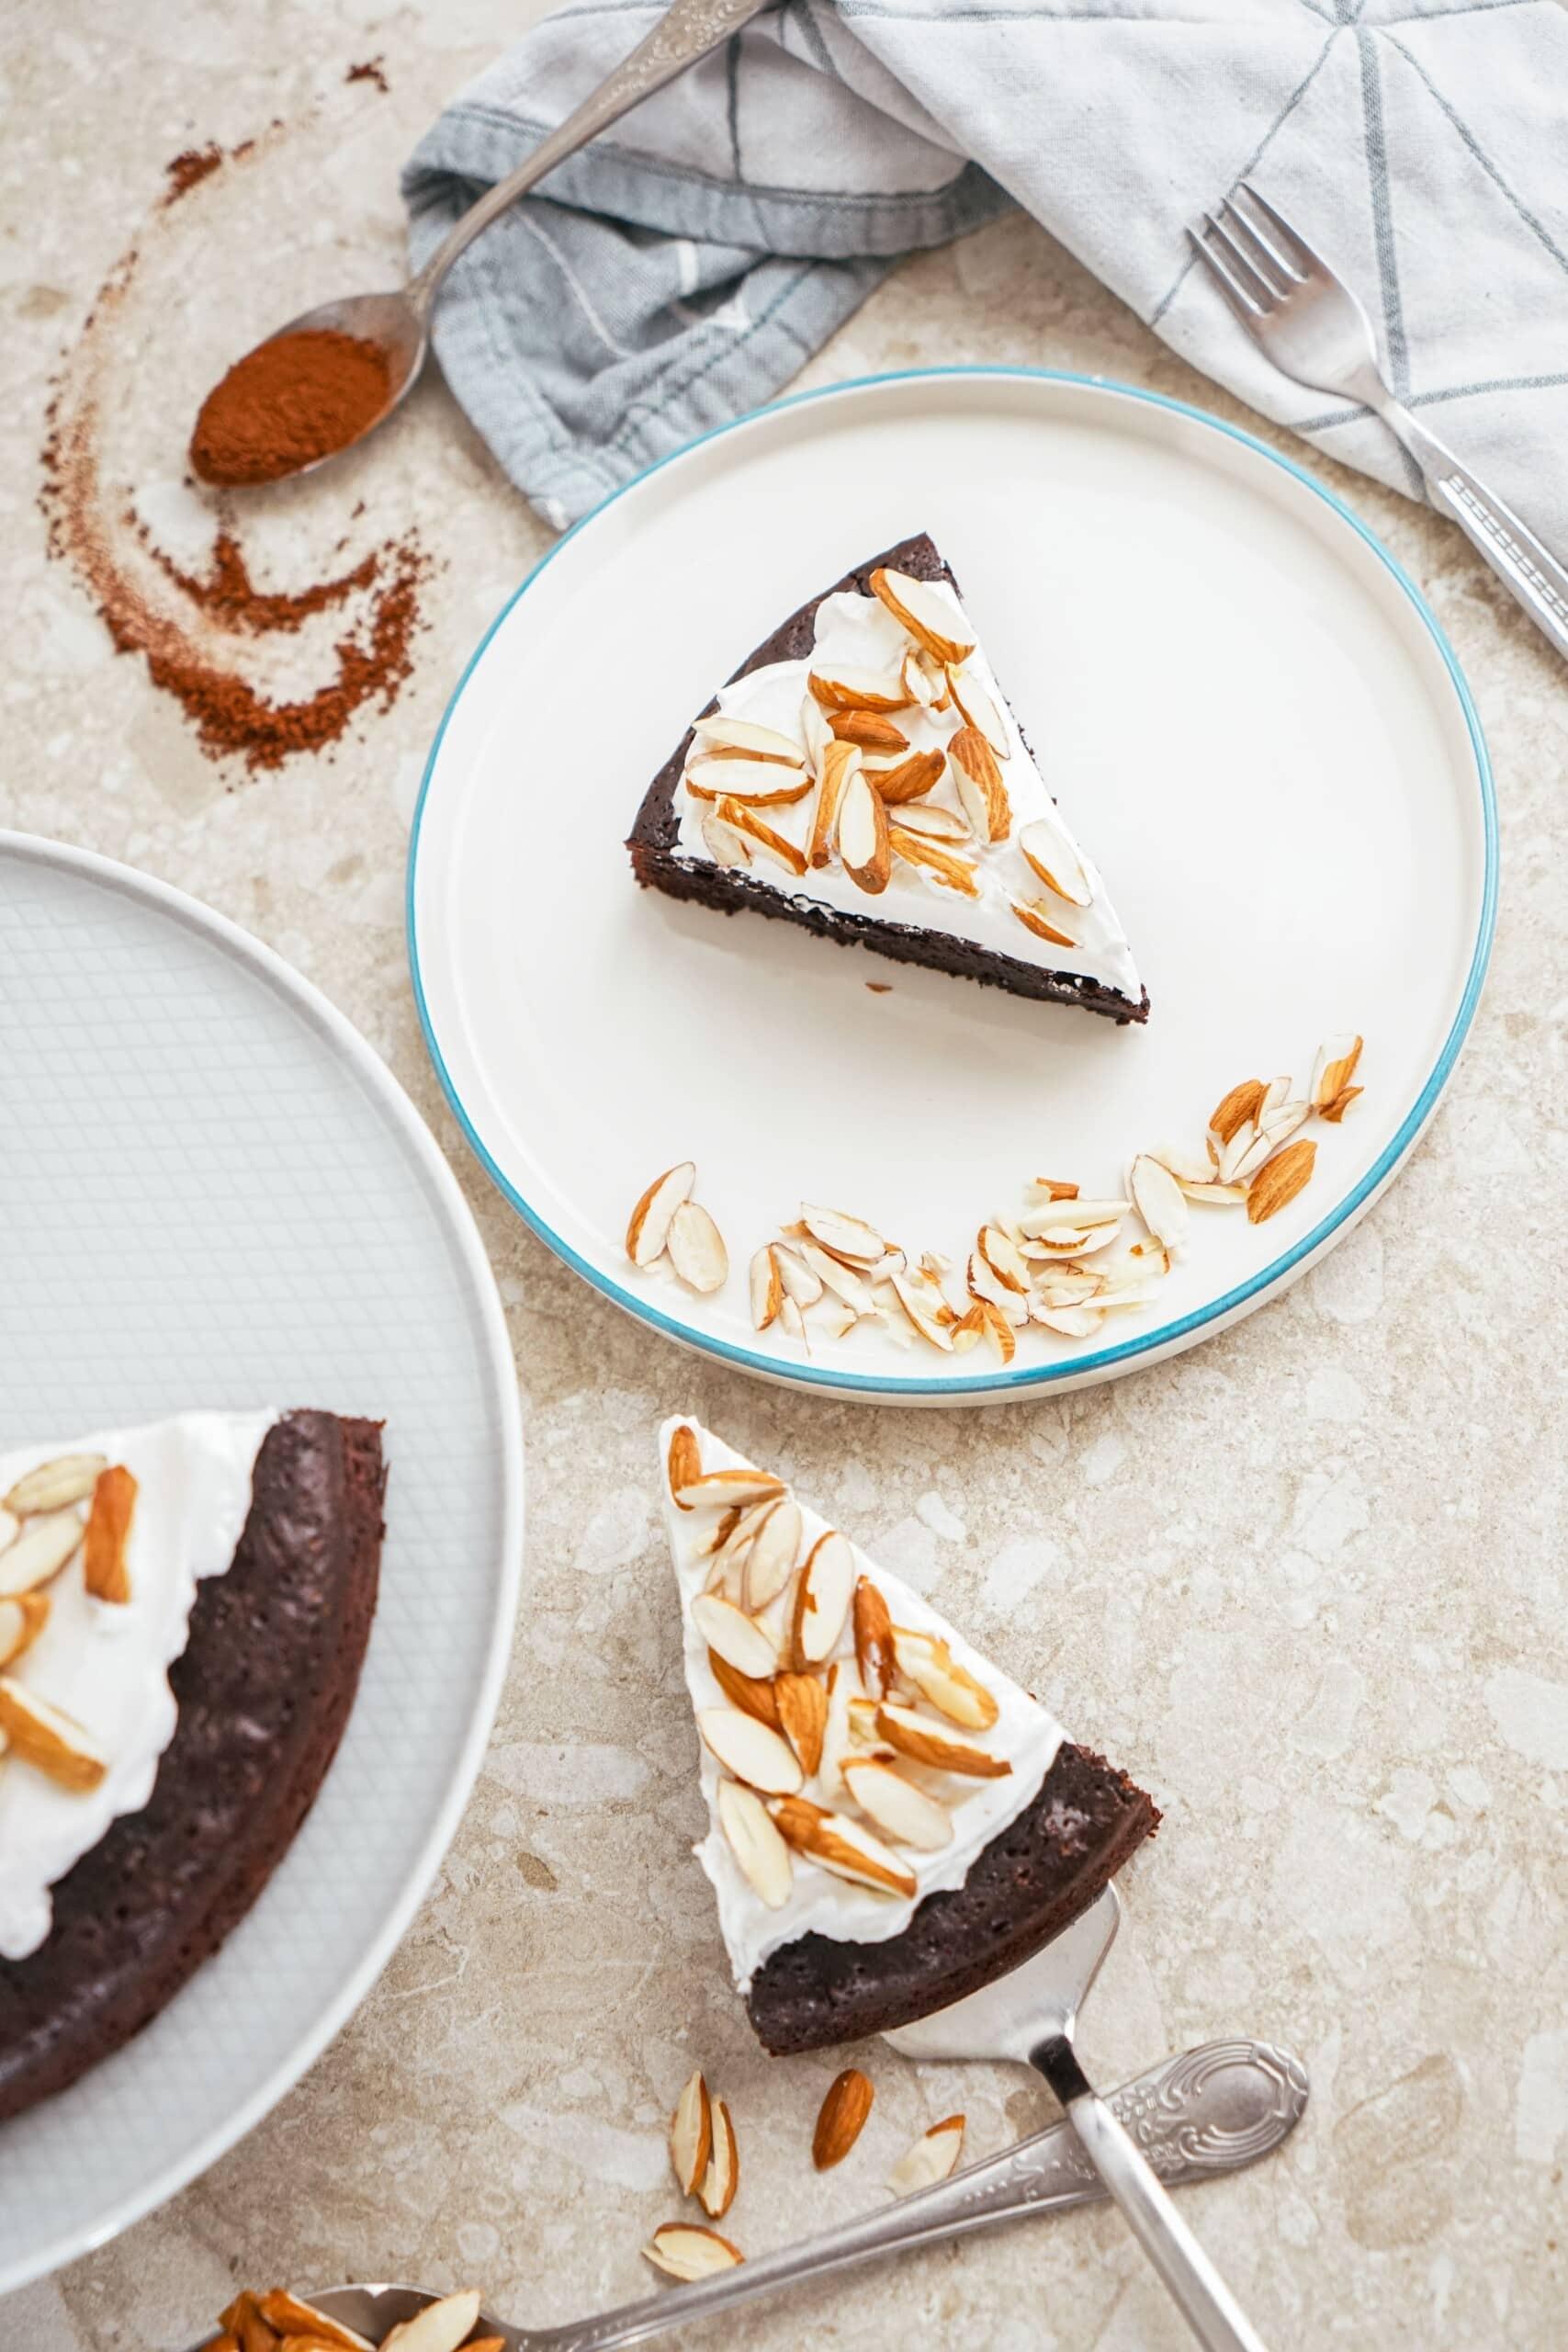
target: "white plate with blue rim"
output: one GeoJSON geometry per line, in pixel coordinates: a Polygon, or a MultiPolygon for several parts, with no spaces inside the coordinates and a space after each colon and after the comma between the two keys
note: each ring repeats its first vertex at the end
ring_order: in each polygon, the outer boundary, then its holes
{"type": "Polygon", "coordinates": [[[1456,660],[1416,587],[1351,511],[1259,441],[1190,407],[1133,388],[1029,369],[933,370],[853,382],[784,402],[716,431],[613,495],[549,552],[496,620],[461,679],[430,754],[411,844],[407,915],[414,990],[435,1067],[473,1150],[515,1210],[582,1279],[655,1331],[751,1374],[841,1398],[953,1405],[1033,1396],[1132,1372],[1214,1334],[1279,1293],[1348,1233],[1416,1146],[1455,1063],[1482,987],[1495,920],[1497,829],[1485,746],[1456,660]],[[638,889],[623,844],[647,786],[716,686],[791,610],[874,551],[921,529],[943,550],[1051,788],[1106,876],[1153,1002],[1145,1028],[1026,1001],[742,914],[731,918],[638,889]],[[1019,1211],[1034,1176],[1120,1195],[1133,1154],[1173,1141],[1201,1156],[1209,1111],[1243,1078],[1309,1080],[1319,1045],[1341,1032],[1363,1035],[1362,1095],[1339,1125],[1315,1124],[1313,1181],[1269,1221],[1203,1207],[1155,1299],[1076,1340],[1032,1325],[1005,1367],[987,1342],[954,1356],[868,1321],[841,1340],[752,1329],[747,1264],[807,1200],[852,1212],[906,1250],[949,1259],[954,1301],[979,1223],[1019,1211]],[[626,1261],[627,1213],[660,1170],[687,1159],[728,1248],[729,1280],[708,1296],[626,1261]]]}
{"type": "Polygon", "coordinates": [[[56,1440],[196,1407],[310,1406],[384,1419],[389,1486],[378,1611],[345,1736],[304,1826],[245,1918],[149,2027],[62,2094],[0,2125],[0,2296],[102,2244],[216,2161],[282,2098],[371,1988],[436,1872],[480,1763],[504,1674],[521,1576],[524,1474],[515,1371],[498,1295],[472,1217],[430,1133],[383,1064],[322,996],[257,942],[187,896],[94,854],[0,830],[0,1443],[56,1440]]]}

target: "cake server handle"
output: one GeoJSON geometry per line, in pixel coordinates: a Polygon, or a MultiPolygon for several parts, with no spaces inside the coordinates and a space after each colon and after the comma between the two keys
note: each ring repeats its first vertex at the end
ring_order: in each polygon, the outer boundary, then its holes
{"type": "MultiPolygon", "coordinates": [[[[736,2308],[745,2301],[888,2256],[906,2253],[1028,2215],[1058,2211],[1104,2199],[1109,2188],[1086,2156],[1071,2122],[1062,2122],[955,2174],[952,2177],[803,2242],[577,2324],[513,2332],[514,2352],[610,2352],[736,2308]]],[[[1280,2145],[1303,2112],[1308,2094],[1305,2073],[1294,2056],[1267,2042],[1239,2039],[1200,2045],[1141,2075],[1100,2103],[1165,2185],[1178,2187],[1239,2170],[1280,2145]]]]}

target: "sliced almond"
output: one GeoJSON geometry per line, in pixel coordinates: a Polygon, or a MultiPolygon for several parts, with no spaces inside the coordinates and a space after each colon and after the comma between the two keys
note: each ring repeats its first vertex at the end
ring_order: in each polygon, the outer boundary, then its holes
{"type": "Polygon", "coordinates": [[[881,1236],[863,1220],[835,1209],[802,1203],[800,1222],[812,1238],[833,1256],[863,1268],[878,1266],[886,1254],[887,1246],[881,1236]]]}
{"type": "Polygon", "coordinates": [[[1010,1776],[1012,1768],[1007,1759],[994,1757],[966,1742],[956,1740],[942,1727],[908,1707],[886,1699],[877,1709],[875,1720],[877,1734],[891,1747],[922,1764],[973,1778],[1000,1778],[1010,1776]]]}
{"type": "Polygon", "coordinates": [[[976,638],[964,618],[931,583],[886,567],[877,567],[870,576],[871,590],[908,631],[919,646],[943,665],[963,664],[975,650],[976,638]]]}
{"type": "Polygon", "coordinates": [[[803,1346],[808,1357],[812,1351],[801,1307],[793,1296],[786,1296],[779,1316],[779,1327],[803,1346]]]}
{"type": "Polygon", "coordinates": [[[695,1507],[694,1501],[682,1500],[682,1490],[698,1486],[702,1480],[700,1445],[694,1431],[689,1424],[682,1423],[672,1431],[668,1449],[666,1466],[667,1482],[678,1509],[690,1510],[695,1507]]]}
{"type": "Polygon", "coordinates": [[[806,763],[806,754],[800,743],[779,731],[753,722],[714,712],[697,721],[694,732],[700,753],[716,752],[758,762],[799,766],[806,763]]]}
{"type": "Polygon", "coordinates": [[[784,1482],[771,1474],[745,1467],[703,1472],[698,1462],[688,1464],[684,1457],[678,1466],[672,1459],[670,1471],[673,1481],[679,1466],[682,1483],[672,1485],[672,1494],[679,1507],[687,1509],[714,1504],[749,1506],[784,1495],[784,1482]]]}
{"type": "Polygon", "coordinates": [[[0,1500],[0,1505],[18,1519],[39,1513],[62,1511],[91,1496],[98,1474],[108,1464],[102,1453],[77,1453],[54,1457],[20,1476],[0,1500]]]}
{"type": "Polygon", "coordinates": [[[961,2113],[952,2115],[932,2125],[901,2157],[887,2176],[887,2186],[895,2196],[906,2196],[946,2179],[955,2170],[962,2154],[966,2118],[961,2113]]]}
{"type": "Polygon", "coordinates": [[[774,1730],[780,1726],[772,1671],[762,1677],[753,1677],[741,1672],[718,1651],[709,1647],[708,1664],[716,1682],[732,1704],[774,1730]]]}
{"type": "Polygon", "coordinates": [[[1209,1120],[1209,1128],[1222,1145],[1228,1144],[1242,1125],[1256,1119],[1264,1098],[1265,1089],[1263,1080],[1248,1079],[1233,1087],[1216,1106],[1209,1120]]]}
{"type": "Polygon", "coordinates": [[[737,799],[733,795],[727,795],[716,804],[715,813],[719,820],[729,824],[745,836],[749,843],[761,849],[774,862],[798,879],[807,872],[806,855],[785,836],[780,833],[754,808],[737,799]]]}
{"type": "Polygon", "coordinates": [[[831,1872],[854,1883],[906,1898],[914,1896],[918,1885],[914,1875],[868,1830],[845,1815],[829,1812],[797,1794],[782,1797],[769,1809],[784,1841],[831,1872]]]}
{"type": "Polygon", "coordinates": [[[863,755],[859,746],[836,740],[826,745],[819,768],[819,784],[807,847],[807,861],[811,868],[821,869],[829,865],[840,800],[848,784],[862,772],[863,755]]]}
{"type": "Polygon", "coordinates": [[[842,865],[858,888],[868,895],[880,895],[886,888],[893,869],[886,806],[861,770],[849,779],[840,799],[836,842],[842,865]]]}
{"type": "Polygon", "coordinates": [[[1085,1306],[1051,1306],[1038,1300],[1032,1304],[1030,1319],[1069,1339],[1085,1340],[1092,1337],[1100,1329],[1101,1318],[1096,1308],[1085,1306]]]}
{"type": "Polygon", "coordinates": [[[858,744],[864,750],[900,752],[908,750],[908,738],[900,727],[883,712],[871,709],[833,711],[829,721],[833,735],[840,740],[858,744]]]}
{"type": "Polygon", "coordinates": [[[1320,1049],[1315,1063],[1310,1093],[1313,1107],[1325,1114],[1344,1092],[1354,1076],[1363,1050],[1363,1039],[1359,1034],[1347,1033],[1331,1037],[1320,1049]]]}
{"type": "Polygon", "coordinates": [[[680,2281],[692,2282],[709,2278],[743,2262],[743,2255],[729,2240],[704,2225],[683,2222],[660,2224],[643,2251],[644,2257],[656,2267],[680,2281]]]}
{"type": "Polygon", "coordinates": [[[853,1801],[891,1840],[924,1851],[937,1851],[951,1843],[953,1836],[952,1815],[938,1800],[914,1785],[894,1765],[874,1758],[851,1758],[841,1767],[843,1780],[853,1801]]]}
{"type": "Polygon", "coordinates": [[[1149,1231],[1168,1250],[1178,1249],[1187,1233],[1190,1220],[1186,1200],[1177,1181],[1160,1162],[1145,1153],[1134,1158],[1130,1172],[1129,1188],[1134,1206],[1149,1231]]]}
{"type": "Polygon", "coordinates": [[[699,1295],[710,1295],[722,1287],[728,1274],[728,1254],[721,1234],[707,1209],[688,1199],[678,1205],[671,1223],[667,1246],[670,1260],[680,1280],[699,1295]]]}
{"type": "Polygon", "coordinates": [[[946,750],[956,793],[976,835],[981,840],[997,842],[1008,839],[1011,823],[1010,805],[1000,769],[990,743],[977,729],[965,725],[950,739],[946,750]]]}
{"type": "Polygon", "coordinates": [[[1007,728],[998,704],[976,672],[968,665],[949,666],[947,673],[952,696],[964,722],[983,735],[998,759],[1004,760],[1010,756],[1010,745],[1007,728]]]}
{"type": "Polygon", "coordinates": [[[468,2290],[443,2298],[392,2328],[382,2340],[380,2352],[454,2352],[468,2340],[479,2316],[480,2299],[479,2290],[468,2290]]]}
{"type": "Polygon", "coordinates": [[[706,2170],[712,2151],[712,2110],[710,2096],[703,2073],[694,2070],[683,2086],[670,2120],[668,2144],[672,2169],[682,2196],[694,2194],[706,2170]]]}
{"type": "Polygon", "coordinates": [[[803,1670],[825,1661],[835,1647],[848,1613],[856,1577],[853,1547],[841,1533],[829,1530],[818,1539],[802,1568],[797,1585],[793,1623],[793,1640],[796,1665],[803,1670]]]}
{"type": "Polygon", "coordinates": [[[1077,1201],[1081,1188],[1077,1182],[1041,1177],[1031,1179],[1029,1189],[1031,1196],[1053,1203],[1064,1200],[1077,1201]]]}
{"type": "MultiPolygon", "coordinates": [[[[880,801],[887,808],[918,802],[942,780],[945,763],[944,753],[935,751],[914,753],[885,770],[867,771],[880,801]]],[[[967,838],[967,828],[958,832],[957,838],[967,838]]]]}
{"type": "Polygon", "coordinates": [[[966,820],[961,814],[939,806],[920,803],[899,805],[897,825],[905,831],[949,846],[970,842],[973,837],[966,820]]]}
{"type": "MultiPolygon", "coordinates": [[[[263,2316],[258,2297],[254,2292],[244,2291],[238,2295],[220,2316],[220,2324],[236,2343],[240,2352],[274,2352],[280,2340],[277,2333],[263,2316]]],[[[220,2336],[217,2343],[221,2346],[224,2340],[220,2336]]],[[[276,2295],[285,2290],[274,2290],[276,2295]]]]}
{"type": "Polygon", "coordinates": [[[816,1775],[821,1759],[828,1705],[825,1685],[815,1675],[781,1671],[773,1681],[780,1724],[795,1750],[807,1779],[816,1775]]]}
{"type": "Polygon", "coordinates": [[[1329,1102],[1321,1107],[1318,1114],[1324,1121],[1337,1125],[1341,1123],[1348,1109],[1365,1091],[1359,1086],[1347,1086],[1329,1102]]]}
{"type": "Polygon", "coordinates": [[[899,1670],[940,1713],[968,1729],[991,1729],[1000,1713],[996,1699],[968,1670],[955,1661],[945,1640],[918,1631],[894,1625],[894,1650],[899,1670]]]}
{"type": "Polygon", "coordinates": [[[957,1319],[935,1283],[911,1273],[894,1273],[890,1276],[890,1285],[911,1327],[929,1343],[945,1352],[953,1351],[952,1323],[957,1319]]]}
{"type": "Polygon", "coordinates": [[[824,1296],[808,1313],[810,1327],[813,1330],[821,1329],[836,1340],[841,1340],[857,1328],[863,1318],[840,1299],[824,1296]]]}
{"type": "Polygon", "coordinates": [[[782,1735],[750,1714],[727,1706],[699,1709],[695,1715],[700,1736],[719,1763],[738,1780],[767,1794],[792,1795],[801,1788],[803,1777],[797,1758],[782,1735]]]}
{"type": "Polygon", "coordinates": [[[892,712],[908,707],[909,698],[899,675],[846,665],[819,665],[809,671],[807,683],[810,695],[829,713],[861,709],[877,712],[892,712]]]}
{"type": "Polygon", "coordinates": [[[749,868],[752,862],[750,845],[743,835],[710,809],[705,809],[700,822],[703,839],[716,864],[724,869],[749,868]]]}
{"type": "Polygon", "coordinates": [[[811,1306],[821,1297],[824,1286],[820,1275],[786,1245],[779,1244],[776,1249],[781,1281],[787,1296],[801,1307],[811,1306]]]}
{"type": "Polygon", "coordinates": [[[0,1598],[25,1592],[51,1580],[67,1565],[82,1544],[85,1525],[74,1509],[32,1518],[0,1555],[0,1598]]]}
{"type": "Polygon", "coordinates": [[[974,1301],[951,1327],[950,1331],[953,1353],[964,1354],[978,1343],[985,1335],[987,1328],[986,1316],[979,1303],[974,1301]]]}
{"type": "Polygon", "coordinates": [[[764,1245],[753,1254],[749,1270],[749,1284],[751,1316],[754,1329],[760,1331],[767,1329],[776,1318],[784,1295],[777,1254],[772,1246],[764,1245]]]}
{"type": "Polygon", "coordinates": [[[942,842],[896,823],[890,825],[890,844],[895,854],[930,876],[942,886],[971,899],[977,899],[981,893],[973,865],[953,854],[942,842]]]}
{"type": "Polygon", "coordinates": [[[841,1763],[852,1747],[851,1706],[860,1694],[858,1675],[852,1660],[840,1659],[829,1666],[827,1680],[827,1710],[818,1774],[819,1788],[834,1802],[847,1794],[841,1780],[841,1763]]]}
{"type": "MultiPolygon", "coordinates": [[[[1310,1180],[1315,1161],[1316,1143],[1303,1137],[1289,1144],[1269,1159],[1252,1179],[1247,1198],[1247,1220],[1256,1225],[1269,1219],[1297,1196],[1310,1180]]],[[[4,1569],[4,1560],[0,1557],[0,1570],[4,1569]]]]}
{"type": "Polygon", "coordinates": [[[1057,898],[1082,909],[1092,903],[1092,891],[1081,858],[1054,803],[1048,809],[1021,827],[1018,845],[1028,865],[1057,898]]]}
{"type": "Polygon", "coordinates": [[[847,2156],[858,2138],[872,2109],[874,2094],[870,2079],[857,2068],[844,2069],[832,2082],[822,2102],[814,2130],[812,2150],[814,2166],[819,2171],[833,2167],[847,2156]]]}
{"type": "Polygon", "coordinates": [[[85,1535],[84,1577],[87,1592],[104,1602],[125,1605],[132,1595],[126,1553],[139,1486],[134,1475],[123,1464],[110,1464],[98,1473],[85,1535]]]}
{"type": "MultiPolygon", "coordinates": [[[[371,2352],[367,2339],[290,2291],[276,2288],[255,2298],[255,2308],[266,2324],[285,2335],[306,2335],[322,2344],[342,2347],[342,2352],[371,2352]]],[[[459,2335],[450,2340],[454,2346],[469,2332],[477,2316],[479,2298],[477,2292],[472,2296],[473,2311],[459,2335]]],[[[432,2305],[415,2317],[423,2319],[429,2311],[438,2310],[440,2305],[432,2305]]]]}
{"type": "Polygon", "coordinates": [[[877,1700],[863,1693],[850,1697],[847,1712],[847,1725],[849,1736],[848,1756],[874,1752],[884,1760],[891,1760],[892,1752],[882,1742],[876,1725],[877,1700]]]}
{"type": "Polygon", "coordinates": [[[800,1245],[802,1260],[818,1277],[822,1285],[861,1317],[874,1312],[874,1301],[863,1275],[816,1243],[806,1241],[800,1245]]]}
{"type": "Polygon", "coordinates": [[[733,1603],[716,1593],[704,1593],[691,1602],[692,1623],[706,1645],[747,1678],[760,1680],[773,1674],[778,1663],[774,1644],[764,1628],[733,1603]]]}
{"type": "Polygon", "coordinates": [[[1134,1204],[1130,1199],[1082,1199],[1075,1195],[1054,1199],[1041,1206],[1026,1211],[1020,1219],[1018,1228],[1025,1237],[1035,1238],[1068,1227],[1080,1231],[1103,1225],[1114,1227],[1128,1216],[1134,1204]]]}
{"type": "Polygon", "coordinates": [[[966,1273],[967,1287],[971,1296],[996,1306],[1015,1329],[1027,1320],[1027,1306],[1023,1296],[1000,1281],[977,1248],[969,1257],[966,1273]]]}
{"type": "Polygon", "coordinates": [[[987,1335],[995,1347],[1000,1363],[1005,1366],[1013,1361],[1016,1351],[1016,1340],[1013,1329],[1003,1311],[989,1299],[976,1298],[975,1307],[984,1319],[987,1335]]]}
{"type": "Polygon", "coordinates": [[[885,1597],[870,1578],[862,1575],[856,1581],[853,1597],[853,1634],[858,1673],[866,1690],[874,1695],[884,1695],[891,1689],[896,1670],[891,1618],[885,1597]]]}
{"type": "Polygon", "coordinates": [[[813,779],[803,763],[787,769],[773,762],[717,757],[694,761],[682,778],[688,795],[701,803],[715,804],[728,797],[750,808],[793,805],[805,798],[813,787],[813,779]]]}
{"type": "Polygon", "coordinates": [[[794,1571],[801,1540],[802,1516],[798,1504],[787,1497],[770,1510],[752,1542],[744,1567],[745,1607],[753,1614],[763,1609],[783,1591],[794,1571]]]}
{"type": "Polygon", "coordinates": [[[737,1781],[726,1780],[718,1783],[717,1806],[721,1828],[745,1878],[768,1908],[781,1909],[789,1899],[793,1885],[793,1866],[790,1849],[757,1792],[737,1781]]]}
{"type": "Polygon", "coordinates": [[[993,1222],[981,1227],[976,1238],[976,1250],[1000,1285],[1016,1293],[1027,1292],[1030,1283],[1030,1271],[1016,1244],[999,1226],[993,1222]]]}
{"type": "Polygon", "coordinates": [[[107,1761],[96,1750],[85,1730],[66,1713],[6,1675],[0,1675],[0,1731],[8,1742],[11,1752],[41,1770],[62,1786],[83,1793],[98,1787],[107,1771],[107,1761]]]}
{"type": "Polygon", "coordinates": [[[654,1180],[638,1200],[628,1221],[626,1238],[626,1253],[638,1267],[649,1267],[664,1253],[676,1211],[690,1199],[696,1179],[695,1164],[689,1161],[677,1164],[654,1180]]]}
{"type": "Polygon", "coordinates": [[[1198,1181],[1191,1181],[1183,1176],[1178,1176],[1177,1180],[1186,1198],[1196,1204],[1244,1204],[1247,1196],[1247,1188],[1244,1184],[1198,1181]]]}
{"type": "Polygon", "coordinates": [[[712,2148],[709,2162],[697,2192],[701,2205],[711,2220],[722,2220],[734,2200],[739,2179],[739,2157],[731,2118],[726,2102],[720,2098],[712,2102],[712,2148]]]}
{"type": "Polygon", "coordinates": [[[1054,1309],[1083,1306],[1097,1298],[1103,1286],[1103,1279],[1097,1272],[1070,1264],[1048,1265],[1043,1270],[1036,1285],[1033,1302],[1054,1309]]]}
{"type": "Polygon", "coordinates": [[[28,1592],[0,1600],[0,1668],[8,1667],[30,1646],[47,1622],[51,1611],[51,1599],[43,1592],[28,1592]]]}
{"type": "Polygon", "coordinates": [[[1022,899],[1010,895],[1008,904],[1012,914],[1032,934],[1049,944],[1069,949],[1076,949],[1077,942],[1053,921],[1045,902],[1039,899],[1022,899]]]}
{"type": "Polygon", "coordinates": [[[912,705],[940,712],[947,708],[952,699],[950,680],[946,666],[919,645],[913,645],[905,655],[900,671],[901,681],[912,705]]]}
{"type": "Polygon", "coordinates": [[[1258,1132],[1255,1122],[1246,1120],[1235,1132],[1229,1143],[1220,1148],[1213,1171],[1222,1183],[1244,1183],[1269,1155],[1269,1147],[1258,1132]]]}

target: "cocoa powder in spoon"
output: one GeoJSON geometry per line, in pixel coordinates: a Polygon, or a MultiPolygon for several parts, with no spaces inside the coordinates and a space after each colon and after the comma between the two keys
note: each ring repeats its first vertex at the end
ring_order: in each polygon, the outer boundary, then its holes
{"type": "Polygon", "coordinates": [[[199,479],[218,486],[272,482],[349,447],[388,406],[389,374],[386,353],[375,344],[333,329],[309,328],[280,334],[244,354],[209,394],[199,413],[190,448],[191,464],[199,479]]]}

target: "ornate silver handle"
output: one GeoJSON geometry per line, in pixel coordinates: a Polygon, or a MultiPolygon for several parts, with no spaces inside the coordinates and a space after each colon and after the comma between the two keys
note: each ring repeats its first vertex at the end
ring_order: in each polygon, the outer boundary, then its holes
{"type": "Polygon", "coordinates": [[[405,290],[423,326],[445,276],[470,243],[536,183],[641,100],[673,79],[758,14],[771,0],[673,0],[664,15],[644,39],[514,172],[495,185],[463,215],[405,290]]]}
{"type": "MultiPolygon", "coordinates": [[[[752,2260],[715,2278],[611,2311],[586,2324],[523,2333],[516,2339],[529,2352],[608,2352],[727,2311],[759,2296],[886,2256],[908,2251],[1032,2213],[1051,2212],[1103,2199],[1107,2192],[1069,2123],[1058,2123],[1003,2154],[970,2166],[945,2181],[806,2242],[752,2260]]],[[[1269,2044],[1240,2040],[1208,2044],[1167,2061],[1113,2094],[1103,2105],[1154,2173],[1171,2188],[1229,2173],[1272,2151],[1286,2138],[1305,2108],[1306,2075],[1294,2057],[1269,2044]]]]}
{"type": "Polygon", "coordinates": [[[1462,528],[1483,558],[1559,652],[1568,658],[1568,571],[1500,497],[1487,488],[1444,444],[1392,399],[1380,411],[1419,465],[1436,503],[1462,528]]]}

